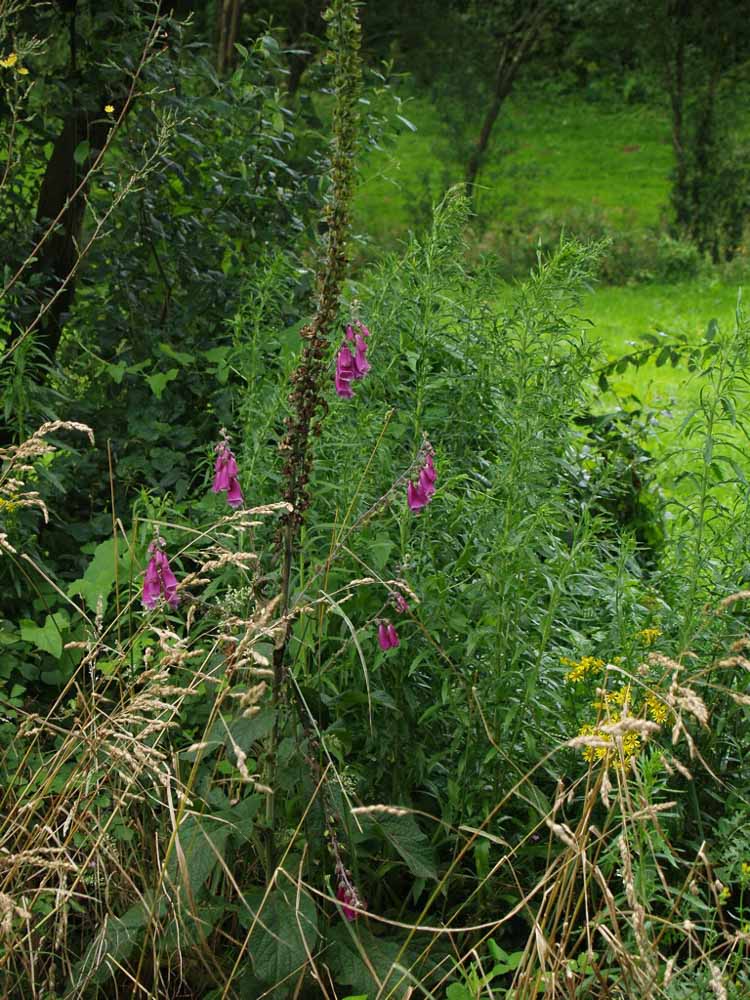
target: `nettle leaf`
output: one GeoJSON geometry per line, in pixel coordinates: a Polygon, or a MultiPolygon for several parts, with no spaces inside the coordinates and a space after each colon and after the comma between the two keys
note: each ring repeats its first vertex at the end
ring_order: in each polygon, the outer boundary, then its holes
{"type": "Polygon", "coordinates": [[[374,540],[369,543],[366,558],[373,567],[381,572],[387,564],[394,546],[394,542],[385,533],[379,533],[374,540]]]}
{"type": "Polygon", "coordinates": [[[52,615],[47,615],[43,626],[38,626],[32,620],[23,619],[20,624],[21,639],[30,643],[38,649],[48,653],[56,659],[61,657],[63,649],[63,639],[62,634],[69,626],[69,617],[66,611],[60,611],[52,615]]]}
{"type": "Polygon", "coordinates": [[[325,951],[325,960],[337,981],[357,992],[369,996],[383,996],[404,997],[417,974],[413,966],[418,959],[417,952],[409,947],[401,953],[402,943],[399,939],[376,937],[361,923],[351,926],[337,925],[330,930],[327,937],[328,946],[325,951]],[[375,973],[380,983],[374,979],[370,967],[375,973]],[[367,964],[362,960],[363,953],[367,959],[367,964]]]}
{"type": "Polygon", "coordinates": [[[78,166],[82,166],[90,156],[90,142],[87,140],[82,140],[76,147],[73,154],[74,161],[78,166]]]}
{"type": "Polygon", "coordinates": [[[173,368],[165,372],[160,372],[147,376],[146,379],[152,391],[157,399],[161,399],[164,390],[167,384],[177,378],[179,374],[179,369],[173,368]]]}
{"type": "Polygon", "coordinates": [[[241,715],[231,718],[221,716],[215,720],[205,737],[200,741],[202,745],[200,750],[187,750],[181,752],[182,758],[189,761],[195,760],[197,756],[207,756],[224,745],[232,759],[233,742],[247,753],[253,743],[267,737],[273,729],[276,713],[271,707],[265,707],[252,717],[246,719],[241,715]]]}
{"type": "MultiPolygon", "coordinates": [[[[83,596],[86,604],[91,610],[96,610],[100,596],[105,605],[115,581],[115,548],[114,539],[110,538],[99,544],[96,548],[92,559],[85,571],[83,577],[71,583],[68,588],[68,594],[72,596],[79,595],[83,596]]],[[[130,555],[128,551],[119,555],[119,567],[122,580],[126,579],[130,566],[130,555]]],[[[125,547],[122,542],[120,548],[125,547]]]]}
{"type": "Polygon", "coordinates": [[[120,917],[106,916],[103,923],[89,945],[83,957],[76,967],[70,984],[78,989],[88,984],[101,984],[109,980],[129,957],[140,940],[145,927],[154,919],[162,918],[166,910],[165,899],[160,899],[155,906],[150,905],[148,900],[134,904],[120,917]]]}
{"type": "Polygon", "coordinates": [[[187,815],[180,824],[178,832],[179,845],[175,844],[167,866],[167,874],[173,885],[183,888],[187,886],[193,896],[197,893],[213,872],[225,852],[228,839],[232,831],[232,824],[213,816],[187,815]]]}
{"type": "Polygon", "coordinates": [[[246,896],[250,912],[245,911],[241,918],[246,927],[252,927],[248,949],[253,961],[254,974],[266,984],[273,985],[279,984],[300,969],[308,960],[308,954],[314,952],[318,936],[317,910],[310,894],[291,883],[278,885],[263,902],[263,892],[259,890],[246,896]]]}
{"type": "Polygon", "coordinates": [[[377,817],[366,817],[365,833],[368,834],[368,827],[381,836],[394,848],[406,864],[412,874],[417,878],[434,879],[438,877],[433,848],[412,815],[394,815],[384,814],[377,817]]]}

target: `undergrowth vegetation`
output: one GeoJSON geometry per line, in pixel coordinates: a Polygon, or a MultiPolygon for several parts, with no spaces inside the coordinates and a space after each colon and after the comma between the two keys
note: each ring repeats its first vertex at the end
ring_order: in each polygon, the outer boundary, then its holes
{"type": "MultiPolygon", "coordinates": [[[[77,237],[68,277],[34,271],[40,250],[58,229],[54,219],[28,220],[2,309],[5,429],[0,451],[0,987],[7,998],[142,997],[492,1000],[741,997],[750,995],[750,852],[748,778],[750,514],[746,450],[750,326],[738,301],[734,324],[710,322],[701,338],[670,338],[611,360],[583,332],[582,301],[608,252],[607,241],[556,240],[510,292],[497,296],[503,262],[469,244],[472,214],[462,185],[449,189],[418,234],[354,272],[349,218],[359,156],[384,123],[364,118],[356,4],[332,0],[320,86],[331,133],[323,138],[308,106],[285,107],[279,86],[279,41],[264,35],[226,82],[155,41],[172,25],[147,4],[121,26],[123,47],[147,40],[142,61],[130,61],[135,106],[107,164],[75,147],[93,226],[108,213],[89,250],[77,237]],[[615,377],[652,361],[684,364],[695,387],[671,455],[654,460],[656,415],[613,394],[615,377]],[[74,274],[81,285],[51,331],[48,312],[74,274]]],[[[21,157],[9,157],[10,213],[31,199],[21,157]]],[[[12,119],[26,140],[33,108],[12,119]]]]}

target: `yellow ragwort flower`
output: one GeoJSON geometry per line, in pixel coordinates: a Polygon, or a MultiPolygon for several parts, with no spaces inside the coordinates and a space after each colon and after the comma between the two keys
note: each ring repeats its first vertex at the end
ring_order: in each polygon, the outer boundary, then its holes
{"type": "Polygon", "coordinates": [[[28,75],[29,71],[28,68],[21,66],[22,67],[18,67],[17,73],[23,76],[28,75]]]}
{"type": "Polygon", "coordinates": [[[653,692],[647,691],[644,697],[648,713],[653,721],[660,725],[667,721],[670,713],[668,708],[661,699],[656,696],[653,692]]]}
{"type": "Polygon", "coordinates": [[[566,657],[562,657],[560,662],[565,666],[571,667],[569,671],[564,678],[571,683],[575,683],[581,680],[588,674],[600,672],[605,665],[604,660],[590,656],[584,656],[577,662],[566,657]]]}
{"type": "Polygon", "coordinates": [[[12,52],[6,57],[0,59],[0,65],[4,68],[11,68],[17,63],[18,57],[16,53],[12,52]]]}
{"type": "Polygon", "coordinates": [[[585,760],[590,763],[595,763],[606,759],[607,763],[615,767],[625,764],[640,751],[641,739],[640,734],[633,732],[626,732],[620,737],[615,737],[586,722],[579,730],[578,736],[591,736],[601,741],[602,745],[584,747],[582,753],[585,760]],[[621,746],[622,758],[618,751],[618,739],[621,746]]]}
{"type": "Polygon", "coordinates": [[[110,104],[106,104],[104,108],[105,113],[109,114],[113,114],[115,110],[114,106],[110,104]]]}
{"type": "Polygon", "coordinates": [[[640,638],[644,645],[649,646],[653,645],[656,640],[662,635],[662,631],[656,627],[650,627],[641,630],[637,634],[637,638],[640,638]]]}

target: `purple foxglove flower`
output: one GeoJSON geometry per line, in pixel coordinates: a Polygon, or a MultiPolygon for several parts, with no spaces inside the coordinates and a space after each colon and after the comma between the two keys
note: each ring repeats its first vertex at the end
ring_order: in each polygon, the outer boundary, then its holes
{"type": "Polygon", "coordinates": [[[356,352],[354,358],[355,379],[362,379],[367,372],[372,368],[366,357],[367,347],[367,343],[358,333],[355,338],[356,348],[356,352]]]}
{"type": "Polygon", "coordinates": [[[345,344],[339,350],[336,361],[335,386],[337,394],[343,398],[351,398],[353,394],[350,383],[357,375],[354,361],[354,357],[349,347],[345,344]]]}
{"type": "Polygon", "coordinates": [[[356,911],[346,904],[352,903],[357,904],[357,900],[353,892],[341,881],[336,892],[336,898],[341,903],[341,907],[347,920],[351,921],[356,920],[358,915],[356,911]]]}
{"type": "Polygon", "coordinates": [[[426,506],[435,492],[435,483],[437,476],[432,453],[428,452],[420,470],[417,485],[410,481],[407,487],[407,500],[410,509],[415,512],[426,506]]]}
{"type": "Polygon", "coordinates": [[[396,593],[394,597],[394,605],[397,611],[401,613],[405,613],[409,611],[409,604],[401,593],[396,593]]]}
{"type": "Polygon", "coordinates": [[[155,606],[161,595],[167,602],[174,610],[179,604],[180,599],[177,591],[177,580],[170,568],[168,558],[159,544],[155,542],[150,545],[148,550],[151,556],[144,578],[142,600],[145,607],[151,609],[155,606]]]}
{"type": "Polygon", "coordinates": [[[215,466],[215,474],[212,488],[214,493],[227,491],[227,502],[234,508],[241,506],[244,500],[238,478],[238,466],[234,455],[225,440],[216,445],[217,456],[215,466]]]}
{"type": "Polygon", "coordinates": [[[420,510],[428,504],[429,498],[424,492],[420,484],[414,485],[413,481],[409,481],[407,487],[407,499],[408,505],[411,511],[416,512],[420,510]]]}
{"type": "Polygon", "coordinates": [[[151,556],[144,577],[142,595],[142,603],[148,609],[152,609],[160,598],[162,589],[155,557],[151,556]]]}
{"type": "Polygon", "coordinates": [[[386,623],[382,622],[378,625],[378,640],[381,650],[388,650],[391,646],[391,641],[386,623]]]}
{"type": "Polygon", "coordinates": [[[225,442],[220,442],[216,447],[217,456],[215,464],[215,474],[212,489],[216,493],[229,489],[231,479],[237,477],[238,471],[236,460],[232,452],[225,442]]]}
{"type": "Polygon", "coordinates": [[[430,479],[426,466],[420,471],[419,480],[419,488],[424,494],[428,501],[435,492],[434,479],[430,479]]]}
{"type": "Polygon", "coordinates": [[[397,633],[395,627],[390,622],[387,627],[387,632],[391,648],[395,648],[400,645],[400,641],[397,633]]]}
{"type": "Polygon", "coordinates": [[[349,381],[342,378],[337,371],[335,378],[335,388],[337,393],[340,398],[353,398],[353,392],[349,381]]]}
{"type": "Polygon", "coordinates": [[[337,354],[336,361],[336,369],[334,378],[336,393],[343,398],[352,398],[353,392],[351,383],[356,380],[361,380],[371,370],[371,366],[366,356],[367,352],[367,344],[364,338],[370,335],[369,329],[357,320],[352,324],[348,324],[345,328],[345,339],[337,354]]]}
{"type": "Polygon", "coordinates": [[[237,509],[243,505],[244,499],[238,479],[232,476],[227,493],[227,501],[230,506],[237,509]]]}

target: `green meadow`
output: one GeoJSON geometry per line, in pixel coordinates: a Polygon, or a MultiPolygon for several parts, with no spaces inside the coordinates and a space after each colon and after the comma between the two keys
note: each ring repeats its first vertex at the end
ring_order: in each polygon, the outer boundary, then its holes
{"type": "MultiPolygon", "coordinates": [[[[476,253],[495,253],[516,272],[498,283],[498,300],[511,299],[516,282],[525,277],[540,242],[546,249],[564,234],[609,241],[603,274],[583,297],[579,310],[581,331],[601,348],[603,360],[611,362],[647,346],[646,335],[655,335],[666,342],[676,335],[697,343],[713,319],[725,330],[733,327],[747,261],[737,259],[731,268],[712,268],[671,242],[667,233],[672,152],[668,108],[644,104],[629,105],[607,93],[594,100],[565,94],[551,100],[549,88],[511,95],[502,108],[477,185],[474,228],[469,239],[476,253]]],[[[429,221],[433,205],[452,184],[462,181],[465,165],[457,153],[455,117],[422,94],[404,100],[403,115],[413,127],[400,126],[382,152],[368,159],[355,202],[355,223],[373,245],[397,247],[429,221]]],[[[656,450],[673,445],[674,429],[695,400],[696,384],[683,364],[656,363],[656,358],[611,377],[610,385],[620,398],[636,397],[644,406],[668,413],[656,450]]],[[[605,408],[614,401],[609,396],[601,401],[605,408]]]]}

